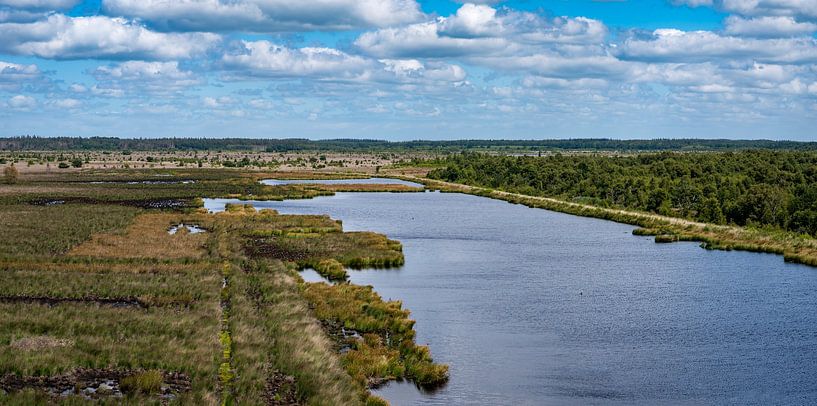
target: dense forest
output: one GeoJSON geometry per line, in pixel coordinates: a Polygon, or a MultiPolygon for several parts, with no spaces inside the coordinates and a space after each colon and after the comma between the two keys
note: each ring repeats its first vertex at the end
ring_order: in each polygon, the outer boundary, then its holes
{"type": "Polygon", "coordinates": [[[515,157],[470,153],[454,155],[442,161],[445,167],[431,172],[428,177],[442,180],[532,195],[554,197],[608,207],[618,207],[645,211],[719,224],[769,226],[817,236],[817,152],[750,150],[738,152],[708,153],[682,153],[664,152],[622,157],[553,155],[544,157],[515,157]]]}
{"type": "Polygon", "coordinates": [[[317,151],[354,152],[416,151],[504,150],[526,152],[569,150],[638,152],[642,151],[725,151],[757,148],[780,150],[817,150],[817,142],[772,141],[768,140],[737,140],[665,139],[643,140],[581,139],[546,140],[476,140],[392,142],[381,140],[339,139],[332,140],[284,139],[206,138],[153,138],[130,139],[107,137],[25,137],[0,138],[0,150],[22,151],[41,150],[66,150],[79,151],[102,150],[135,150],[139,151],[172,150],[264,151],[271,152],[317,151]]]}

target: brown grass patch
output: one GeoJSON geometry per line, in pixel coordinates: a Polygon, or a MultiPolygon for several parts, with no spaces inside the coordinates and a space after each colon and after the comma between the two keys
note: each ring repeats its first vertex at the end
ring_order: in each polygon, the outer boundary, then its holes
{"type": "Polygon", "coordinates": [[[46,349],[66,347],[73,346],[73,340],[67,339],[60,339],[44,335],[42,336],[30,336],[14,340],[9,344],[12,349],[23,351],[37,351],[46,349]]]}
{"type": "Polygon", "coordinates": [[[125,258],[201,258],[206,254],[205,245],[207,241],[207,233],[193,234],[183,232],[169,235],[168,229],[174,225],[184,222],[179,214],[163,213],[152,213],[138,216],[132,225],[127,228],[123,233],[104,233],[94,235],[91,240],[78,246],[68,253],[72,256],[110,257],[125,258]]]}

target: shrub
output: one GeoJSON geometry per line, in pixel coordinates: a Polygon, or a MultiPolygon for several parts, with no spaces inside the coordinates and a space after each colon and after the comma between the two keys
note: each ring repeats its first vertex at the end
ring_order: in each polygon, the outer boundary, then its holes
{"type": "Polygon", "coordinates": [[[161,371],[155,370],[149,370],[126,377],[121,380],[120,386],[125,393],[133,394],[137,393],[150,394],[155,394],[160,392],[163,381],[163,377],[161,371]]]}
{"type": "Polygon", "coordinates": [[[342,264],[338,261],[334,259],[325,259],[327,260],[322,260],[315,265],[314,268],[316,272],[327,278],[331,280],[346,280],[348,276],[342,264]]]}
{"type": "Polygon", "coordinates": [[[17,182],[18,178],[18,171],[16,167],[12,166],[7,166],[9,167],[4,168],[4,172],[3,170],[5,182],[9,184],[13,184],[17,182]]]}
{"type": "Polygon", "coordinates": [[[60,162],[58,165],[59,168],[62,169],[66,169],[70,167],[70,165],[68,163],[64,162],[60,162]]]}
{"type": "Polygon", "coordinates": [[[78,168],[82,167],[83,163],[82,159],[78,158],[76,158],[72,160],[71,165],[76,168],[78,168]]]}

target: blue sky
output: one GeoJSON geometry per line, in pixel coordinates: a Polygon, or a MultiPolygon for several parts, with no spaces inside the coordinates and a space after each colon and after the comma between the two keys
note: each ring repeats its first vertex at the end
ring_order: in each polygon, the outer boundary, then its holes
{"type": "Polygon", "coordinates": [[[608,137],[617,138],[695,137],[817,140],[817,0],[594,0],[512,1],[319,0],[0,0],[0,136],[274,137],[413,139],[608,137]]]}

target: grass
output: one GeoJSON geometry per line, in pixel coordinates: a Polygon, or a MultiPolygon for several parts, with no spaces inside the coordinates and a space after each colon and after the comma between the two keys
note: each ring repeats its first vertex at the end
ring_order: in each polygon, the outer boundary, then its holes
{"type": "Polygon", "coordinates": [[[427,347],[415,345],[414,321],[409,318],[409,311],[402,308],[402,304],[397,301],[385,301],[369,286],[360,286],[348,284],[330,285],[322,283],[311,283],[304,286],[304,296],[313,304],[317,319],[340,322],[344,328],[353,330],[363,335],[364,339],[354,343],[353,350],[343,354],[343,363],[355,379],[362,384],[371,385],[387,380],[402,378],[409,379],[422,386],[436,386],[448,381],[448,366],[433,363],[427,347]]]}
{"type": "Polygon", "coordinates": [[[187,258],[203,258],[206,254],[205,246],[208,237],[207,233],[188,234],[185,227],[175,234],[169,234],[168,229],[174,225],[183,223],[184,216],[174,213],[147,213],[138,216],[132,224],[123,230],[117,230],[113,232],[96,234],[88,241],[76,247],[68,253],[72,256],[107,257],[126,258],[162,258],[166,259],[187,258]]]}
{"type": "Polygon", "coordinates": [[[130,394],[156,394],[160,392],[163,381],[162,371],[156,370],[148,370],[123,378],[120,385],[123,391],[130,394]]]}
{"type": "Polygon", "coordinates": [[[334,259],[326,259],[324,260],[320,260],[314,267],[315,271],[321,275],[331,280],[340,281],[344,281],[349,277],[342,263],[334,259]]]}
{"type": "Polygon", "coordinates": [[[118,230],[126,227],[139,212],[136,208],[111,205],[97,205],[68,204],[48,206],[13,205],[0,205],[0,223],[2,227],[0,234],[0,257],[53,256],[63,254],[78,244],[89,239],[94,233],[118,230]]]}
{"type": "Polygon", "coordinates": [[[285,198],[305,198],[334,192],[309,186],[262,186],[256,181],[266,174],[247,175],[229,171],[82,171],[70,174],[25,174],[16,185],[0,185],[0,368],[0,376],[15,376],[19,385],[0,393],[0,404],[46,403],[52,401],[30,382],[63,382],[64,378],[92,371],[110,375],[127,394],[129,403],[157,403],[159,394],[175,376],[189,377],[189,385],[169,403],[190,404],[264,404],[287,399],[310,405],[383,404],[368,392],[369,382],[400,377],[422,382],[440,380],[446,368],[433,363],[426,348],[415,346],[408,313],[372,294],[366,297],[367,308],[392,311],[388,324],[401,327],[399,340],[385,340],[377,331],[342,357],[314,309],[319,301],[354,299],[331,289],[305,291],[295,270],[310,265],[341,280],[348,268],[400,266],[403,262],[400,243],[371,232],[344,233],[340,222],[325,216],[291,216],[240,205],[230,205],[225,212],[215,215],[199,210],[201,196],[241,196],[285,198]],[[206,233],[167,233],[171,226],[183,223],[201,226],[206,233]],[[388,369],[373,360],[382,355],[389,356],[388,369]],[[158,178],[173,183],[127,183],[158,178]]]}

